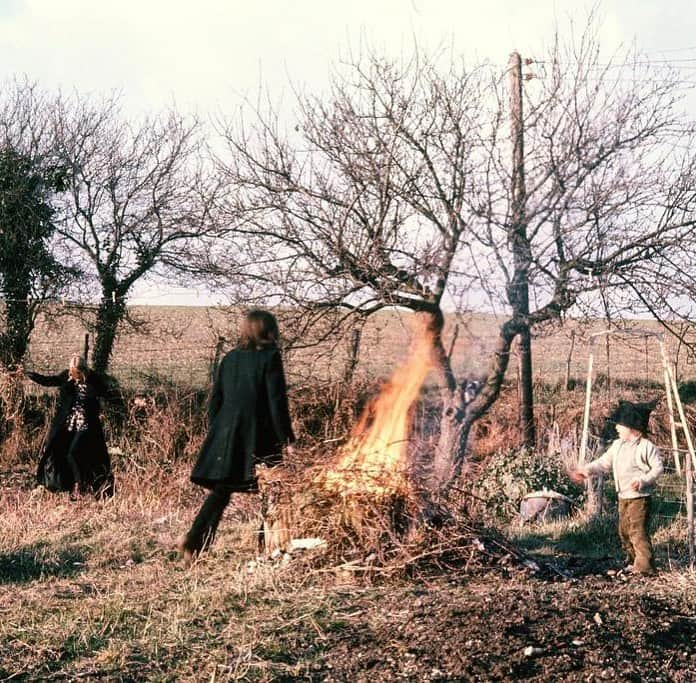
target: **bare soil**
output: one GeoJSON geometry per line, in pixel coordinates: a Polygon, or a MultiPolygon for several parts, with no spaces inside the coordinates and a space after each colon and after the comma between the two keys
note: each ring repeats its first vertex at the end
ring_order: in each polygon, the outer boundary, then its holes
{"type": "MultiPolygon", "coordinates": [[[[583,681],[606,680],[637,681],[696,681],[696,609],[672,593],[675,576],[663,576],[648,580],[625,580],[592,575],[561,582],[503,577],[493,574],[458,585],[449,584],[445,578],[427,586],[369,592],[337,605],[335,627],[312,639],[325,654],[316,665],[316,680],[513,681],[583,681]]],[[[297,653],[297,640],[288,634],[288,650],[297,653]]]]}

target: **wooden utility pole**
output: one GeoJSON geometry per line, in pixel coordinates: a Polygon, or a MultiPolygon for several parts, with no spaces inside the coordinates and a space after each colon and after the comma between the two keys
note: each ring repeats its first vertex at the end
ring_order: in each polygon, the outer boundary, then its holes
{"type": "Polygon", "coordinates": [[[531,251],[527,235],[526,194],[524,166],[524,144],[522,82],[522,61],[518,51],[510,54],[509,75],[512,144],[512,222],[510,232],[510,242],[513,253],[514,275],[508,290],[508,296],[514,316],[517,320],[520,328],[519,337],[519,372],[520,380],[519,421],[524,445],[530,447],[535,446],[535,433],[533,409],[533,391],[531,337],[528,319],[529,313],[529,294],[528,279],[531,260],[531,251]]]}

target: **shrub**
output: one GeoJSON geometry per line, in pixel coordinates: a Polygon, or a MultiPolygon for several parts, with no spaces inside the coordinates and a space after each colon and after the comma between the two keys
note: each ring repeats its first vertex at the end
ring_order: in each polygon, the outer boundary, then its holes
{"type": "Polygon", "coordinates": [[[503,449],[496,452],[482,463],[480,474],[474,486],[473,494],[481,501],[479,513],[489,523],[508,522],[518,514],[520,501],[526,494],[546,488],[567,496],[577,502],[581,490],[571,482],[567,474],[565,462],[559,454],[542,452],[529,449],[503,449]]]}

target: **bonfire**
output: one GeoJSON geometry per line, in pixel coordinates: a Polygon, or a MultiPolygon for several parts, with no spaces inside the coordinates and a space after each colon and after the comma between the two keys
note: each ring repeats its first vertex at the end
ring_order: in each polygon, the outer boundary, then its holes
{"type": "Polygon", "coordinates": [[[409,446],[412,423],[412,410],[425,380],[432,367],[432,339],[429,333],[423,331],[415,337],[408,360],[397,369],[376,397],[368,405],[354,428],[346,445],[340,450],[336,463],[324,474],[317,478],[318,485],[343,497],[354,495],[370,495],[379,500],[396,496],[408,496],[413,493],[412,468],[409,456],[409,446]]]}
{"type": "Polygon", "coordinates": [[[288,546],[292,535],[322,533],[340,546],[351,545],[362,548],[383,549],[385,535],[397,534],[402,536],[411,525],[418,499],[409,447],[411,438],[413,410],[424,382],[432,367],[432,337],[419,327],[407,358],[364,409],[344,446],[337,451],[329,462],[322,463],[319,469],[303,466],[262,474],[263,515],[265,520],[264,545],[267,553],[288,546]]]}
{"type": "Polygon", "coordinates": [[[322,554],[319,563],[356,571],[390,573],[427,566],[454,571],[459,568],[469,572],[473,566],[513,564],[535,570],[538,566],[499,535],[474,525],[461,509],[448,510],[433,502],[419,484],[419,474],[413,456],[413,413],[423,385],[432,367],[433,340],[427,329],[418,326],[408,356],[363,411],[345,444],[326,462],[319,453],[318,464],[290,463],[285,468],[265,471],[260,477],[264,517],[263,550],[269,555],[294,547],[293,539],[321,539],[322,554]]]}

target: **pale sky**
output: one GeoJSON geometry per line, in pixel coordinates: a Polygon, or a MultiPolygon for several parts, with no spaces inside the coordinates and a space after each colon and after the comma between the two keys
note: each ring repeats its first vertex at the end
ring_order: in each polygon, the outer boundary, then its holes
{"type": "MultiPolygon", "coordinates": [[[[244,95],[254,95],[261,84],[276,99],[289,90],[290,80],[316,92],[325,86],[330,65],[363,39],[392,57],[408,51],[415,39],[423,49],[449,44],[471,64],[484,59],[504,65],[513,49],[533,58],[551,38],[557,22],[564,29],[571,16],[581,25],[591,4],[568,0],[319,0],[0,0],[0,80],[26,75],[46,89],[78,90],[82,93],[122,92],[125,111],[135,116],[156,111],[174,102],[180,110],[205,116],[233,110],[244,95]]],[[[633,43],[654,59],[678,60],[686,78],[696,78],[696,1],[687,0],[607,0],[597,6],[602,21],[601,40],[608,52],[633,43]]],[[[173,303],[204,303],[194,292],[159,292],[153,298],[143,289],[132,302],[173,303]]]]}

